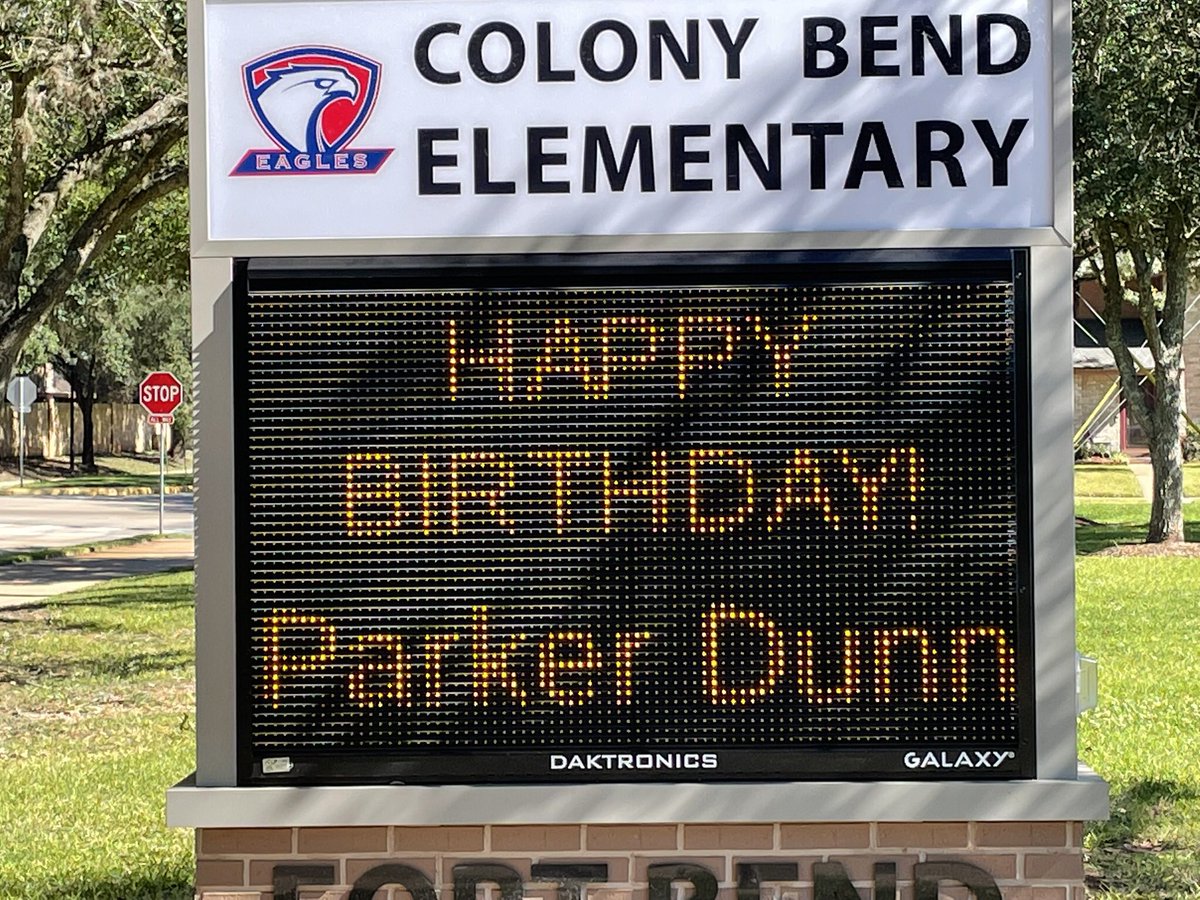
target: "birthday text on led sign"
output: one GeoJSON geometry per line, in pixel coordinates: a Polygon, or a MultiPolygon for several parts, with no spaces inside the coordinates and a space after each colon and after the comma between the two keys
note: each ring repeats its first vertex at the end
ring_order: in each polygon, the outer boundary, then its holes
{"type": "MultiPolygon", "coordinates": [[[[353,452],[344,457],[343,527],[346,538],[376,542],[455,538],[476,541],[524,533],[611,534],[620,529],[719,536],[756,528],[765,538],[795,515],[809,517],[828,530],[916,532],[929,461],[915,442],[886,450],[793,448],[771,472],[751,446],[718,446],[651,450],[641,473],[613,466],[613,452],[596,443],[588,449],[460,450],[440,446],[421,453],[353,452]],[[620,523],[613,512],[618,502],[626,508],[620,523]],[[630,504],[641,504],[641,516],[628,514],[630,504]]],[[[496,608],[476,604],[467,623],[421,634],[345,629],[332,616],[275,607],[261,630],[262,694],[276,709],[291,690],[315,677],[339,679],[345,701],[356,708],[437,708],[447,704],[583,707],[598,701],[621,707],[635,703],[640,681],[656,677],[643,662],[648,651],[679,641],[679,636],[635,626],[606,635],[569,623],[514,633],[495,630],[496,608]],[[443,676],[449,660],[467,663],[469,677],[451,682],[443,676]],[[518,661],[536,657],[535,675],[518,661]]],[[[765,353],[772,362],[768,382],[781,399],[799,384],[796,370],[808,340],[820,334],[821,316],[660,315],[580,319],[562,314],[543,326],[538,340],[527,339],[528,325],[503,315],[485,329],[470,329],[452,317],[443,325],[443,399],[449,407],[468,402],[462,391],[467,380],[503,408],[569,401],[598,408],[632,394],[646,393],[686,400],[695,387],[744,352],[765,353]]],[[[705,699],[712,707],[746,708],[789,692],[816,707],[892,703],[896,674],[903,667],[921,704],[964,704],[981,688],[1003,703],[1016,698],[1016,656],[1010,631],[997,625],[920,622],[889,628],[815,628],[798,610],[785,617],[732,599],[710,603],[692,623],[700,637],[697,659],[705,699]],[[990,674],[985,688],[972,673],[982,660],[990,674]]]]}

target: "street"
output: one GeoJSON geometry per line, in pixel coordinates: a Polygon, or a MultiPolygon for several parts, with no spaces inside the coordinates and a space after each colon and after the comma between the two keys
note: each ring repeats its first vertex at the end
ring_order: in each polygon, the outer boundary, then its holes
{"type": "MultiPolygon", "coordinates": [[[[158,529],[158,495],[118,496],[30,496],[0,496],[0,551],[15,551],[46,547],[68,546],[96,541],[112,540],[142,534],[155,534],[158,529]]],[[[168,494],[165,500],[164,532],[169,533],[191,533],[193,529],[193,498],[191,493],[168,494]]]]}

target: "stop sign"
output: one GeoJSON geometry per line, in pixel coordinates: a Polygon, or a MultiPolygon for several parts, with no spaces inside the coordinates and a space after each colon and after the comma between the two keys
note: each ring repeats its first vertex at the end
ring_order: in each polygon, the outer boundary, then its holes
{"type": "Polygon", "coordinates": [[[151,415],[170,415],[182,402],[182,384],[172,373],[163,371],[150,373],[140,384],[138,396],[141,404],[151,415]]]}

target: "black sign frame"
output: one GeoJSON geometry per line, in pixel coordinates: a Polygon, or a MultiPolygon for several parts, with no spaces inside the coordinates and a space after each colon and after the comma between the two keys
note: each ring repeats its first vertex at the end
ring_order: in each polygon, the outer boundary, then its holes
{"type": "MultiPolygon", "coordinates": [[[[1018,681],[1017,712],[1019,738],[1010,759],[990,765],[987,748],[954,744],[950,747],[787,750],[720,746],[703,749],[720,757],[715,772],[692,766],[669,769],[607,763],[552,772],[548,750],[384,753],[291,753],[274,759],[264,772],[264,755],[252,751],[250,698],[255,688],[251,663],[250,580],[250,467],[235,466],[236,673],[237,767],[239,785],[522,783],[851,780],[947,781],[1036,778],[1036,656],[1033,609],[1029,322],[1029,251],[1002,249],[910,251],[580,254],[234,260],[234,459],[240,459],[250,431],[248,405],[237,400],[248,395],[246,310],[250,293],[261,292],[516,287],[640,286],[854,284],[865,278],[911,279],[935,269],[948,282],[984,277],[1009,279],[1014,286],[1016,314],[1016,389],[1014,434],[1017,450],[1018,681]],[[918,753],[924,765],[905,766],[904,754],[918,753]]],[[[581,756],[697,755],[696,746],[580,748],[581,756]]]]}

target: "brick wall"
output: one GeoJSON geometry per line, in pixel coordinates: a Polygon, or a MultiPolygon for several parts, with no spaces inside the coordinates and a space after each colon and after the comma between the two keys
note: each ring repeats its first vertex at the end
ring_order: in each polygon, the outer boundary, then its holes
{"type": "Polygon", "coordinates": [[[1193,420],[1200,424],[1200,302],[1196,302],[1188,309],[1185,319],[1185,331],[1194,327],[1196,329],[1184,340],[1183,355],[1185,370],[1184,374],[1185,410],[1193,420]]]}
{"type": "MultiPolygon", "coordinates": [[[[1117,377],[1117,370],[1081,369],[1074,370],[1073,380],[1074,390],[1074,419],[1073,428],[1077,431],[1107,394],[1117,377]]],[[[1093,442],[1107,444],[1114,450],[1120,450],[1119,398],[1114,397],[1105,407],[1106,413],[1095,420],[1089,427],[1089,437],[1093,442]]]]}
{"type": "MultiPolygon", "coordinates": [[[[604,825],[203,829],[197,831],[197,897],[201,900],[272,900],[272,874],[277,865],[323,865],[332,867],[333,884],[296,893],[300,900],[344,900],[363,873],[383,864],[403,864],[419,871],[434,885],[439,900],[454,900],[454,867],[470,864],[503,864],[519,873],[525,899],[554,900],[560,896],[556,883],[539,881],[534,866],[606,863],[607,880],[583,888],[583,900],[647,900],[650,866],[667,863],[700,865],[716,876],[718,900],[738,900],[738,863],[796,863],[797,878],[778,881],[762,878],[762,896],[776,900],[814,900],[813,863],[839,863],[862,897],[870,898],[875,862],[896,864],[896,900],[914,900],[914,864],[953,861],[971,864],[991,874],[1004,900],[1083,900],[1082,825],[1074,822],[979,822],[971,823],[872,823],[713,825],[604,825]]],[[[968,900],[970,891],[946,882],[938,900],[968,900]]],[[[373,900],[409,900],[406,890],[383,886],[373,900]]],[[[691,889],[681,883],[672,887],[672,900],[682,900],[691,889]]],[[[483,900],[501,900],[499,889],[482,888],[483,900]]]]}

